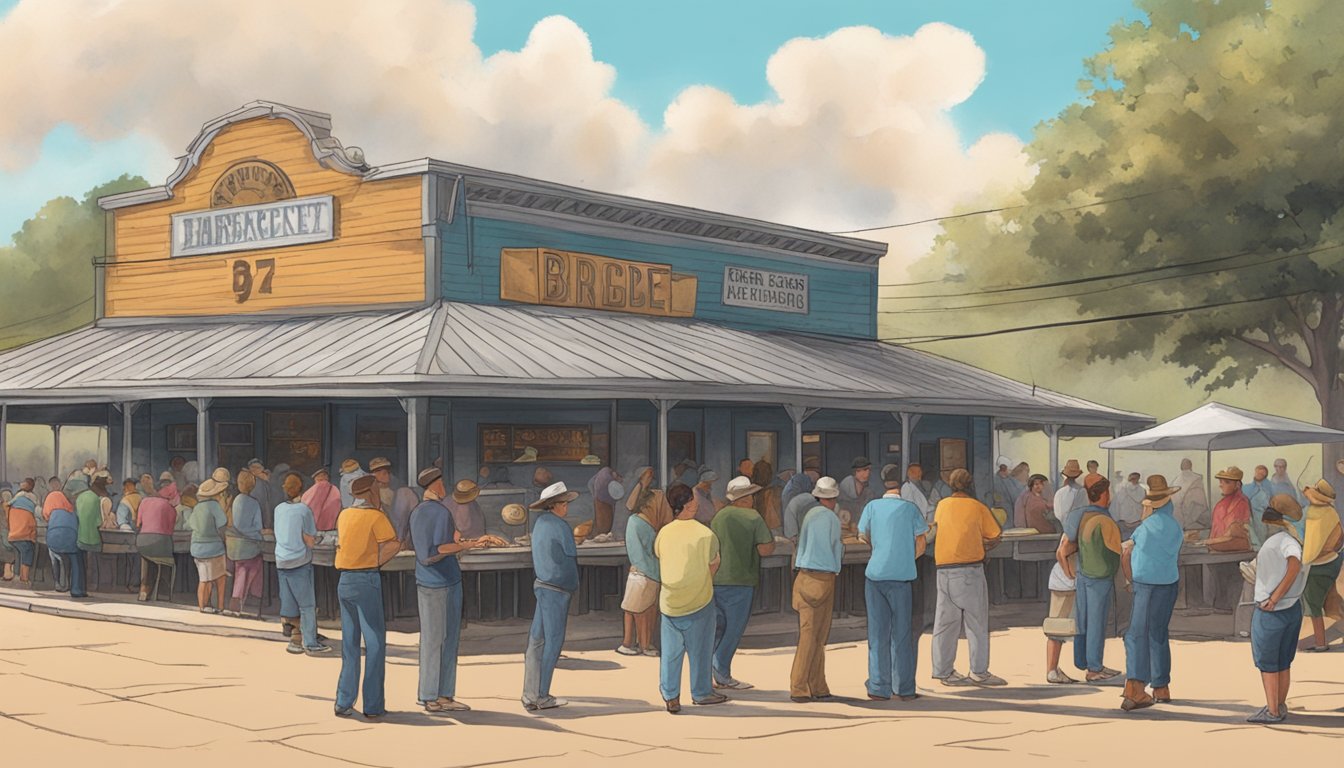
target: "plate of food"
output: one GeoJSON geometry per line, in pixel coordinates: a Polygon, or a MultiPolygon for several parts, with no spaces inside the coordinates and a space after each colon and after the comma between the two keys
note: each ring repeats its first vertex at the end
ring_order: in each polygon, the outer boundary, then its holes
{"type": "Polygon", "coordinates": [[[1002,531],[1002,537],[1017,537],[1034,535],[1038,535],[1039,531],[1034,528],[1007,528],[1002,531]]]}

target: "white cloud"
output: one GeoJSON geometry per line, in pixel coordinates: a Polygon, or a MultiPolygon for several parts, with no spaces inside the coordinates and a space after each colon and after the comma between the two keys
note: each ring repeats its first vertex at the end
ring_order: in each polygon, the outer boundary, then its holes
{"type": "MultiPolygon", "coordinates": [[[[630,106],[610,95],[617,71],[596,58],[584,31],[563,16],[538,21],[522,49],[484,57],[473,41],[475,10],[468,2],[314,0],[277,5],[270,0],[230,0],[209,6],[175,0],[121,0],[91,9],[62,2],[26,0],[0,21],[0,102],[16,106],[0,124],[0,178],[26,169],[45,135],[63,123],[96,142],[130,138],[183,148],[204,121],[258,97],[331,112],[342,140],[362,147],[373,164],[427,156],[829,230],[840,230],[938,216],[977,199],[984,190],[1018,186],[1032,174],[1016,137],[983,136],[966,147],[948,111],[971,95],[984,77],[985,55],[968,33],[944,24],[928,24],[909,36],[890,36],[870,27],[843,28],[822,38],[790,40],[771,57],[765,73],[775,96],[758,104],[738,104],[726,93],[708,86],[688,86],[666,110],[662,127],[649,127],[630,106]]],[[[932,241],[936,226],[889,231],[894,250],[883,276],[891,280],[932,241]]]]}

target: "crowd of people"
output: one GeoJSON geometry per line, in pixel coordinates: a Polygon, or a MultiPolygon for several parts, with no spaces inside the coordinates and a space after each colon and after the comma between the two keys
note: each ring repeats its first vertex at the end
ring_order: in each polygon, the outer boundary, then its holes
{"type": "MultiPolygon", "coordinates": [[[[622,605],[627,620],[619,654],[660,656],[659,692],[668,712],[679,713],[684,666],[689,668],[691,702],[704,707],[729,701],[724,692],[754,687],[734,675],[733,661],[752,614],[762,561],[785,539],[793,545],[792,601],[800,627],[789,684],[792,702],[831,699],[825,663],[836,589],[848,537],[871,548],[865,570],[868,647],[867,695],[873,701],[916,701],[917,648],[924,626],[923,583],[934,581],[931,676],[948,687],[1007,685],[990,671],[990,621],[985,559],[1011,526],[1021,533],[1060,533],[1046,619],[1046,680],[1053,685],[1076,683],[1060,666],[1064,642],[1073,641],[1075,665],[1091,684],[1126,675],[1121,709],[1130,711],[1172,701],[1169,629],[1179,587],[1181,548],[1190,545],[1231,552],[1259,550],[1244,576],[1253,586],[1252,656],[1262,678],[1267,705],[1248,720],[1259,724],[1283,722],[1292,664],[1304,615],[1312,619],[1317,650],[1327,650],[1323,617],[1344,615],[1335,585],[1344,544],[1332,488],[1325,480],[1301,489],[1286,480],[1286,462],[1257,468],[1249,485],[1236,466],[1217,473],[1221,497],[1211,508],[1187,460],[1175,483],[1160,475],[1107,478],[1068,459],[1053,493],[1046,478],[1001,458],[986,499],[978,499],[970,471],[958,468],[927,482],[920,464],[880,468],[881,496],[871,491],[872,464],[860,456],[840,482],[807,464],[802,473],[776,475],[766,461],[742,460],[722,499],[713,496],[714,470],[679,464],[667,489],[657,489],[652,468],[643,466],[626,478],[602,466],[590,482],[595,523],[574,528],[566,519],[578,493],[537,467],[530,539],[536,604],[525,652],[521,703],[532,712],[566,705],[551,690],[573,596],[579,587],[578,543],[610,532],[619,507],[628,515],[623,531],[630,567],[622,605]],[[1134,593],[1123,672],[1104,666],[1105,628],[1116,583],[1134,593]],[[968,675],[957,671],[958,639],[968,638],[968,675]]],[[[54,476],[40,497],[31,478],[3,500],[20,580],[31,581],[37,517],[43,518],[59,589],[87,598],[86,554],[98,551],[102,529],[136,530],[141,578],[130,586],[145,600],[150,567],[172,556],[172,532],[188,530],[199,579],[198,609],[237,615],[244,600],[259,595],[262,537],[273,534],[287,651],[316,655],[331,651],[317,632],[312,559],[318,539],[334,528],[342,636],[335,714],[385,715],[386,630],[380,569],[402,550],[414,551],[420,625],[418,702],[429,713],[469,711],[455,696],[463,600],[459,554],[503,542],[487,533],[477,499],[490,474],[456,482],[450,492],[440,466],[426,467],[416,478],[420,493],[398,485],[389,460],[376,457],[365,471],[354,459],[343,462],[337,483],[321,468],[309,478],[253,460],[235,476],[221,466],[199,483],[190,482],[175,461],[154,486],[149,475],[126,480],[119,500],[110,493],[111,475],[92,462],[63,481],[54,476]]]]}

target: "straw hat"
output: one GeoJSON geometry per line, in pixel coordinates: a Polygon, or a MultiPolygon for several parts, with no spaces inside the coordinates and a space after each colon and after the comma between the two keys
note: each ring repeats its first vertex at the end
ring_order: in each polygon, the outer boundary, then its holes
{"type": "Polygon", "coordinates": [[[1235,481],[1239,482],[1243,481],[1244,475],[1242,470],[1234,466],[1230,466],[1216,473],[1215,478],[1221,480],[1235,481]]]}
{"type": "Polygon", "coordinates": [[[1076,459],[1069,459],[1061,471],[1062,475],[1069,478],[1076,478],[1081,476],[1084,473],[1076,459]]]}
{"type": "Polygon", "coordinates": [[[811,493],[812,496],[819,499],[833,499],[839,497],[839,491],[837,482],[834,478],[828,477],[823,477],[818,479],[811,493]]]}
{"type": "Polygon", "coordinates": [[[376,483],[376,479],[370,475],[363,475],[355,480],[351,485],[351,493],[357,497],[361,497],[374,489],[376,483]]]}
{"type": "Polygon", "coordinates": [[[1318,505],[1332,505],[1336,497],[1332,485],[1322,478],[1314,486],[1305,488],[1304,487],[1303,492],[1312,503],[1318,505]]]}
{"type": "Polygon", "coordinates": [[[1182,489],[1178,486],[1168,486],[1166,478],[1160,475],[1151,475],[1147,481],[1148,491],[1143,502],[1143,506],[1154,507],[1161,506],[1173,495],[1182,489]]]}
{"type": "Polygon", "coordinates": [[[480,491],[479,487],[476,482],[468,479],[457,481],[452,496],[453,500],[460,504],[466,504],[471,502],[478,498],[480,491]]]}
{"type": "Polygon", "coordinates": [[[501,518],[506,524],[513,525],[520,525],[525,523],[527,519],[527,510],[522,504],[512,503],[504,506],[501,511],[501,518]]]}
{"type": "Polygon", "coordinates": [[[750,496],[760,491],[761,487],[752,483],[746,476],[738,476],[730,480],[727,486],[725,495],[728,501],[732,502],[744,497],[750,496]]]}
{"type": "Polygon", "coordinates": [[[514,463],[532,463],[537,461],[538,457],[538,451],[535,447],[529,446],[525,446],[521,455],[514,459],[514,463]]]}
{"type": "Polygon", "coordinates": [[[360,470],[360,465],[358,461],[352,458],[348,458],[342,462],[340,469],[341,474],[345,474],[352,473],[360,470]]]}
{"type": "Polygon", "coordinates": [[[1288,494],[1277,494],[1271,498],[1267,508],[1273,510],[1283,516],[1286,520],[1296,521],[1301,520],[1303,512],[1301,504],[1292,496],[1288,494]]]}
{"type": "Polygon", "coordinates": [[[568,490],[564,482],[558,482],[549,486],[542,491],[538,501],[530,505],[530,509],[537,510],[544,509],[553,504],[572,501],[579,496],[579,492],[568,490]]]}
{"type": "Polygon", "coordinates": [[[427,488],[442,477],[442,470],[437,467],[430,467],[421,471],[417,477],[417,484],[422,488],[427,488]]]}
{"type": "Polygon", "coordinates": [[[211,477],[200,484],[195,495],[198,499],[202,499],[217,496],[224,492],[228,489],[228,479],[220,480],[218,476],[222,472],[226,473],[227,478],[227,470],[220,468],[213,473],[211,477]]]}
{"type": "Polygon", "coordinates": [[[592,454],[584,456],[580,461],[580,464],[584,466],[600,466],[602,462],[601,458],[592,454]]]}
{"type": "Polygon", "coordinates": [[[375,457],[370,461],[369,468],[370,473],[383,469],[391,469],[392,463],[387,457],[375,457]]]}

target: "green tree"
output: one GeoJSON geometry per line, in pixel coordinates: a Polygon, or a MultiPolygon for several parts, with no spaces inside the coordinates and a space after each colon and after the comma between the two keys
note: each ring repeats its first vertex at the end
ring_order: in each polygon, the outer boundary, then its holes
{"type": "MultiPolygon", "coordinates": [[[[920,271],[927,274],[961,274],[968,292],[1006,284],[1021,285],[1123,273],[1124,277],[1015,295],[1056,300],[996,310],[998,327],[1056,320],[1098,318],[1218,305],[1210,309],[1080,326],[1062,353],[1073,360],[1157,358],[1188,370],[1187,382],[1211,392],[1249,381],[1269,367],[1286,367],[1311,387],[1321,407],[1321,424],[1344,429],[1344,381],[1341,377],[1341,338],[1344,334],[1344,51],[1344,5],[1334,0],[1139,0],[1148,21],[1113,26],[1110,47],[1089,60],[1081,100],[1038,128],[1027,152],[1040,169],[1034,181],[1004,214],[951,221],[920,271]]],[[[1332,444],[1324,453],[1328,478],[1344,446],[1332,444]]],[[[1002,299],[984,294],[970,301],[990,306],[1002,299]]]]}
{"type": "Polygon", "coordinates": [[[80,201],[66,195],[50,200],[14,234],[12,245],[0,247],[0,349],[12,347],[67,331],[91,322],[94,316],[94,260],[104,257],[105,213],[96,205],[99,197],[149,186],[143,178],[124,175],[88,191],[80,201]]]}

